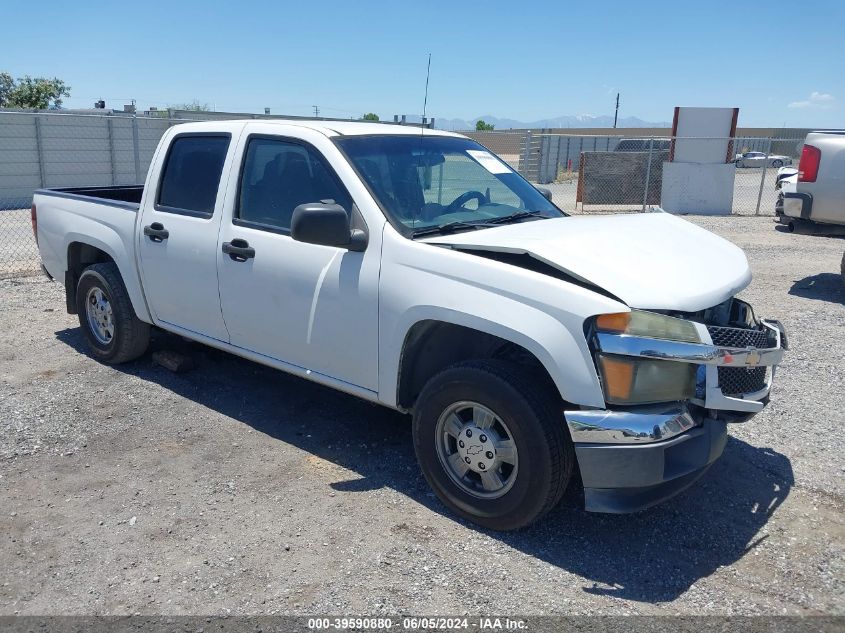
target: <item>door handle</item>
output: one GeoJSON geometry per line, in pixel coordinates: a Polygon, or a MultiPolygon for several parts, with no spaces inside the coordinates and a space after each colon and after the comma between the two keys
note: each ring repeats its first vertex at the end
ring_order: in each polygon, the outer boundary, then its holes
{"type": "Polygon", "coordinates": [[[224,242],[222,245],[222,252],[229,255],[233,261],[244,262],[248,259],[255,257],[255,249],[249,246],[248,241],[241,239],[235,239],[230,242],[224,242]]]}
{"type": "Polygon", "coordinates": [[[154,242],[161,242],[169,238],[169,231],[165,229],[163,225],[159,222],[155,222],[150,225],[144,226],[143,231],[144,235],[154,242]]]}

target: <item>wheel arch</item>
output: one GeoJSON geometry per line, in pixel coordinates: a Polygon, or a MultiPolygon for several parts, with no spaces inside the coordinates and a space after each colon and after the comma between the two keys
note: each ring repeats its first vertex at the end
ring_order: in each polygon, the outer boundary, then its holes
{"type": "Polygon", "coordinates": [[[76,314],[76,292],[79,279],[86,267],[96,263],[113,263],[117,268],[129,296],[133,309],[140,320],[150,323],[150,318],[140,286],[136,276],[132,273],[130,264],[120,257],[110,245],[90,236],[69,236],[66,253],[65,277],[64,282],[66,293],[66,307],[69,314],[76,314]]]}
{"type": "Polygon", "coordinates": [[[495,321],[490,321],[461,313],[454,313],[448,318],[417,318],[404,331],[393,375],[393,391],[379,395],[402,410],[412,410],[417,396],[427,380],[450,365],[467,360],[482,359],[505,359],[525,366],[554,388],[565,401],[602,407],[603,399],[592,361],[585,362],[583,353],[573,338],[559,322],[554,330],[547,330],[542,337],[533,337],[526,333],[526,329],[519,330],[495,321]]]}

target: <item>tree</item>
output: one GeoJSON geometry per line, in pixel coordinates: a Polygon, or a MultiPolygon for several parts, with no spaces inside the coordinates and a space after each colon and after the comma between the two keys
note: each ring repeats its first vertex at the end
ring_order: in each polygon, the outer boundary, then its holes
{"type": "Polygon", "coordinates": [[[70,97],[70,87],[58,78],[49,79],[41,77],[33,78],[27,75],[14,81],[9,73],[0,73],[0,107],[44,109],[59,109],[62,104],[62,97],[70,97]]]}
{"type": "Polygon", "coordinates": [[[179,104],[167,105],[168,109],[185,111],[206,112],[211,111],[211,108],[208,103],[201,103],[195,99],[192,102],[179,104]]]}
{"type": "Polygon", "coordinates": [[[369,121],[379,121],[380,119],[378,115],[370,112],[371,113],[367,113],[362,116],[362,120],[369,121]]]}
{"type": "Polygon", "coordinates": [[[479,119],[476,123],[476,131],[493,131],[496,125],[487,123],[483,119],[479,119]]]}
{"type": "Polygon", "coordinates": [[[0,73],[0,107],[4,107],[8,101],[9,95],[13,89],[15,84],[13,78],[7,73],[0,73]]]}

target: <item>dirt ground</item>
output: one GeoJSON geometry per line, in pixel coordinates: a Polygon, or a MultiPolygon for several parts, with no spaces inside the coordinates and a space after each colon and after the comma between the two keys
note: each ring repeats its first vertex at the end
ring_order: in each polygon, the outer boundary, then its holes
{"type": "Polygon", "coordinates": [[[779,371],[770,406],[748,423],[733,426],[725,454],[693,488],[661,506],[633,515],[596,515],[583,512],[577,488],[540,524],[515,534],[484,532],[450,515],[428,489],[414,461],[409,418],[243,360],[158,333],[152,349],[183,349],[199,363],[192,373],[174,374],[153,364],[150,355],[115,369],[92,361],[85,352],[76,317],[65,314],[62,286],[37,277],[0,280],[0,615],[23,614],[614,614],[845,614],[845,463],[842,458],[845,393],[845,293],[838,275],[845,239],[779,233],[770,218],[696,218],[692,220],[746,248],[755,279],[742,296],[754,304],[759,315],[782,319],[792,347],[779,371]]]}

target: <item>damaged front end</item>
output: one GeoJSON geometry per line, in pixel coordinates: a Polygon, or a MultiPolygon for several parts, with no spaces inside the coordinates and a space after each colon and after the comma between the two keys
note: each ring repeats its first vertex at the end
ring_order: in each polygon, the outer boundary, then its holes
{"type": "Polygon", "coordinates": [[[726,423],[745,421],[766,406],[775,371],[787,346],[785,330],[778,321],[757,320],[750,305],[734,297],[714,307],[694,313],[633,312],[599,316],[586,323],[586,335],[591,347],[607,404],[605,409],[567,410],[564,414],[574,442],[584,483],[587,510],[610,512],[624,512],[645,508],[673,495],[694,482],[721,453],[726,442],[726,423]]]}

